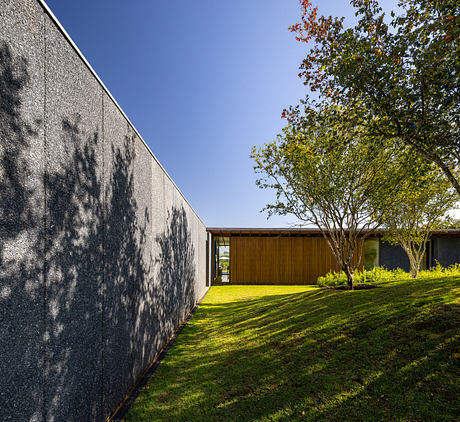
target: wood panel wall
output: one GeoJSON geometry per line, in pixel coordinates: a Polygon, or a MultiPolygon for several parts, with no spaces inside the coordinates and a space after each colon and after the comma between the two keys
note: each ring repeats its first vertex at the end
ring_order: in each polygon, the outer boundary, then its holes
{"type": "Polygon", "coordinates": [[[326,274],[332,270],[339,270],[335,259],[325,239],[321,237],[253,237],[230,237],[230,283],[235,284],[316,284],[318,277],[326,274]]]}

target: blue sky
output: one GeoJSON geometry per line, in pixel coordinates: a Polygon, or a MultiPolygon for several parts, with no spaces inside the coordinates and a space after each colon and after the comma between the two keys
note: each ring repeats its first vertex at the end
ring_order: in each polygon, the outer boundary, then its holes
{"type": "MultiPolygon", "coordinates": [[[[229,2],[214,0],[191,0],[166,1],[139,0],[128,2],[117,0],[81,0],[77,1],[47,0],[47,3],[188,200],[207,226],[232,227],[284,227],[295,223],[294,217],[274,217],[268,220],[265,213],[259,213],[265,204],[273,200],[273,192],[260,190],[255,185],[255,176],[249,155],[252,145],[259,146],[274,139],[286,122],[280,117],[283,108],[296,103],[305,96],[306,89],[297,75],[299,65],[305,53],[305,46],[297,42],[287,27],[299,20],[300,10],[298,0],[233,0],[229,2]]],[[[353,11],[346,1],[323,1],[319,2],[321,14],[346,16],[346,23],[355,20],[353,11]]],[[[390,9],[396,2],[389,0],[382,3],[390,9]]]]}

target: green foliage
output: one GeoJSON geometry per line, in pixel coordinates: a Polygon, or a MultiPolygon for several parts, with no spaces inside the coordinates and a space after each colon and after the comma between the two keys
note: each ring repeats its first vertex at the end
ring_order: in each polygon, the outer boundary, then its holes
{"type": "MultiPolygon", "coordinates": [[[[383,267],[375,267],[369,270],[357,271],[355,272],[354,281],[359,284],[366,283],[386,282],[398,280],[410,279],[410,274],[401,269],[388,270],[383,267]]],[[[344,273],[332,271],[324,276],[319,276],[317,282],[320,287],[346,287],[346,278],[344,273]]]]}
{"type": "Polygon", "coordinates": [[[394,199],[410,164],[406,156],[392,148],[393,144],[378,138],[365,136],[362,124],[360,106],[345,108],[335,105],[330,105],[318,108],[306,105],[302,118],[283,129],[283,133],[276,140],[259,149],[253,148],[251,156],[256,163],[255,171],[262,176],[257,180],[258,187],[275,189],[276,202],[265,207],[270,214],[292,214],[301,221],[318,226],[328,242],[340,268],[346,272],[351,286],[354,268],[359,266],[363,238],[382,224],[385,213],[396,204],[394,199]]]}
{"type": "Polygon", "coordinates": [[[408,162],[403,163],[389,144],[378,138],[367,139],[363,134],[363,128],[359,123],[360,108],[347,109],[337,106],[329,106],[318,109],[306,106],[301,120],[284,128],[282,135],[278,135],[277,140],[258,149],[254,146],[251,155],[255,162],[255,171],[262,176],[257,181],[257,185],[262,188],[273,188],[276,192],[276,202],[266,206],[270,214],[293,214],[300,220],[327,228],[333,224],[338,224],[337,219],[345,218],[345,226],[353,226],[353,215],[361,222],[365,222],[367,216],[371,213],[376,221],[386,209],[381,207],[383,200],[377,206],[371,198],[387,198],[395,193],[396,188],[400,183],[400,175],[393,168],[407,167],[408,162]],[[336,209],[339,216],[333,215],[336,209]]]}
{"type": "MultiPolygon", "coordinates": [[[[411,279],[411,274],[399,268],[391,270],[389,270],[382,266],[383,267],[375,267],[371,270],[355,271],[354,282],[360,284],[371,283],[383,283],[397,281],[407,280],[411,279]]],[[[419,279],[423,280],[447,277],[460,277],[460,264],[456,264],[449,267],[442,267],[438,261],[436,266],[419,272],[419,279]]],[[[343,271],[338,272],[332,271],[327,274],[318,278],[317,282],[320,287],[347,287],[347,278],[343,271]]]]}
{"type": "Polygon", "coordinates": [[[385,230],[383,239],[392,244],[399,244],[408,256],[411,268],[412,278],[417,277],[426,248],[427,243],[432,231],[442,228],[450,210],[454,208],[458,199],[458,195],[449,182],[434,164],[426,162],[418,157],[414,157],[412,170],[402,183],[401,188],[395,201],[399,206],[389,208],[384,218],[384,224],[385,230]]]}
{"type": "Polygon", "coordinates": [[[421,158],[414,157],[410,171],[402,182],[401,187],[395,200],[400,206],[390,208],[384,218],[387,234],[385,239],[391,243],[398,244],[401,238],[408,238],[412,241],[418,243],[422,241],[425,233],[441,228],[448,217],[448,212],[455,208],[458,196],[441,172],[434,165],[424,162],[421,158]]]}
{"type": "MultiPolygon", "coordinates": [[[[402,11],[398,16],[393,12],[390,22],[376,0],[351,0],[357,11],[358,22],[353,28],[344,28],[343,19],[320,16],[309,0],[301,0],[302,10],[302,21],[291,28],[299,41],[308,42],[309,50],[302,64],[300,75],[312,91],[318,91],[323,102],[333,101],[347,106],[358,102],[366,111],[365,118],[370,133],[403,142],[425,158],[439,166],[455,189],[460,193],[460,133],[459,71],[460,67],[460,2],[453,0],[434,1],[424,0],[402,0],[398,3],[402,11]]],[[[292,120],[297,120],[298,109],[293,108],[285,114],[292,120]]]]}
{"type": "Polygon", "coordinates": [[[447,218],[441,226],[440,228],[443,229],[460,229],[460,219],[451,218],[447,218]]]}

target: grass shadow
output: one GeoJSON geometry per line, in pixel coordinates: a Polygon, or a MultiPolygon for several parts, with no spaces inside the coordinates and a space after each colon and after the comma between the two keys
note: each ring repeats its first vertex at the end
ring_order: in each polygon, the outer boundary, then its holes
{"type": "MultiPolygon", "coordinates": [[[[459,409],[457,397],[460,392],[457,380],[460,374],[458,362],[460,311],[458,302],[460,279],[394,282],[379,289],[345,292],[309,288],[302,293],[264,295],[260,289],[244,301],[225,300],[225,287],[213,287],[194,318],[179,337],[174,347],[142,393],[126,420],[236,420],[453,420],[459,409]]],[[[250,286],[239,288],[246,294],[250,286]]]]}

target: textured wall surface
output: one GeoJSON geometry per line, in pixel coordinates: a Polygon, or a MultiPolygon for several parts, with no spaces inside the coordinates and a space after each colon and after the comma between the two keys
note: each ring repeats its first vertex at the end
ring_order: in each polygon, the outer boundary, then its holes
{"type": "Polygon", "coordinates": [[[0,407],[2,420],[41,420],[43,415],[44,335],[44,247],[43,240],[45,207],[43,178],[44,158],[44,16],[38,4],[32,0],[20,2],[0,0],[0,375],[0,407]]]}
{"type": "MultiPolygon", "coordinates": [[[[432,255],[429,259],[430,262],[427,263],[428,267],[436,265],[435,259],[444,267],[447,267],[456,263],[460,263],[460,238],[433,238],[431,241],[432,245],[431,247],[432,255]]],[[[400,246],[390,245],[389,243],[380,241],[380,265],[382,265],[389,269],[393,269],[400,268],[406,271],[410,271],[410,263],[406,253],[404,251],[400,246]]],[[[422,269],[424,269],[424,265],[422,263],[422,269]]]]}
{"type": "Polygon", "coordinates": [[[388,269],[393,269],[400,268],[406,271],[410,271],[410,263],[407,255],[401,247],[397,245],[392,245],[387,242],[380,241],[380,248],[379,265],[384,266],[388,269]]]}
{"type": "Polygon", "coordinates": [[[432,265],[435,265],[435,260],[437,260],[442,266],[446,267],[452,265],[456,263],[460,263],[460,238],[439,238],[432,240],[433,244],[433,260],[432,265]]]}
{"type": "Polygon", "coordinates": [[[155,356],[206,289],[206,236],[205,227],[102,86],[45,10],[37,0],[0,0],[0,374],[0,407],[2,420],[19,421],[43,420],[56,421],[106,420],[146,366],[155,356]]]}

